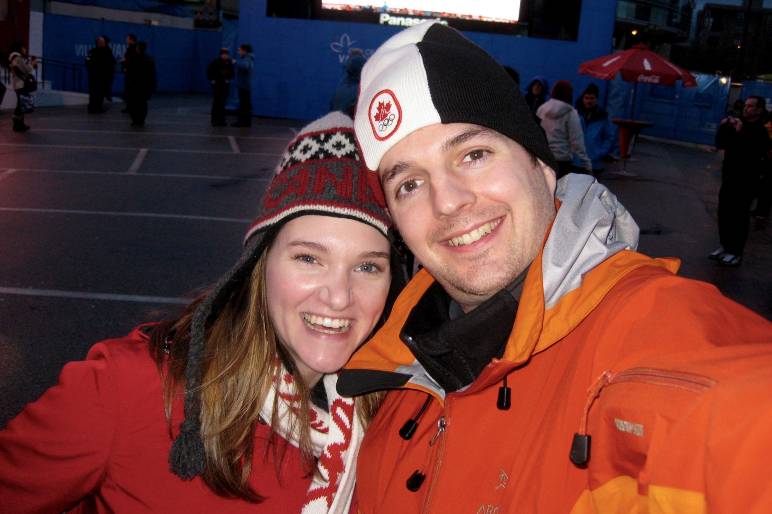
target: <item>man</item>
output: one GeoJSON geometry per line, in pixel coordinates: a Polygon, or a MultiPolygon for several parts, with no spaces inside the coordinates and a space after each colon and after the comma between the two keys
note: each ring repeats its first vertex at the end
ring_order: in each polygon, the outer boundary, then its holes
{"type": "Polygon", "coordinates": [[[251,94],[252,75],[254,67],[254,58],[252,46],[249,44],[241,44],[238,49],[238,58],[235,63],[236,71],[236,84],[238,91],[239,104],[237,115],[237,121],[231,126],[240,127],[250,127],[252,119],[251,94]]]}
{"type": "MultiPolygon", "coordinates": [[[[124,55],[121,61],[121,68],[124,75],[124,101],[128,102],[127,98],[128,94],[126,90],[126,83],[130,81],[131,63],[132,59],[137,56],[137,44],[138,40],[136,35],[130,33],[125,38],[126,48],[124,55]]],[[[125,113],[129,112],[128,107],[126,107],[120,112],[125,113]]]]}
{"type": "Polygon", "coordinates": [[[744,248],[748,234],[749,215],[751,203],[757,192],[764,164],[764,159],[769,148],[770,142],[763,124],[763,116],[765,112],[765,100],[758,96],[750,96],[745,100],[740,118],[729,116],[721,121],[716,137],[716,147],[725,151],[722,167],[722,182],[719,194],[718,217],[720,246],[708,256],[723,266],[737,267],[742,263],[744,248]]]}
{"type": "Polygon", "coordinates": [[[213,98],[211,112],[211,126],[218,127],[226,126],[226,113],[225,106],[231,82],[234,76],[233,63],[231,59],[227,48],[221,48],[219,56],[212,61],[207,68],[207,77],[212,87],[213,98]]]}
{"type": "Polygon", "coordinates": [[[125,98],[128,112],[132,121],[131,127],[143,128],[148,110],[148,102],[156,88],[156,73],[154,61],[147,54],[147,49],[145,41],[139,41],[136,46],[135,54],[128,62],[125,83],[125,98]]]}
{"type": "Polygon", "coordinates": [[[89,96],[88,113],[104,113],[104,108],[103,103],[105,98],[109,96],[115,68],[115,59],[111,50],[107,45],[106,39],[102,36],[98,36],[95,41],[95,47],[90,50],[86,58],[86,66],[88,73],[88,82],[89,96]]]}
{"type": "Polygon", "coordinates": [[[589,176],[570,174],[556,184],[553,158],[544,137],[505,71],[486,53],[452,29],[434,22],[403,30],[383,44],[364,66],[355,126],[367,167],[378,171],[390,211],[404,241],[424,267],[402,292],[380,332],[356,353],[339,380],[344,395],[391,389],[369,428],[358,459],[357,498],[359,513],[431,513],[762,512],[772,503],[768,457],[772,452],[772,402],[772,327],[769,322],[724,297],[711,285],[675,277],[676,260],[656,260],[634,252],[639,229],[613,195],[589,176]]]}
{"type": "Polygon", "coordinates": [[[593,173],[600,172],[604,169],[603,161],[609,157],[615,142],[615,132],[608,118],[608,114],[598,103],[599,87],[591,82],[576,101],[576,108],[581,122],[586,152],[592,163],[593,173]]]}

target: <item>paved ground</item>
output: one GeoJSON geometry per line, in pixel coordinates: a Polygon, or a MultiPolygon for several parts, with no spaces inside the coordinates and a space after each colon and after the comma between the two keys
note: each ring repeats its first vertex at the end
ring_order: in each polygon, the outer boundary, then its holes
{"type": "MultiPolygon", "coordinates": [[[[63,363],[83,357],[94,340],[125,333],[139,322],[155,319],[185,303],[195,291],[211,282],[236,260],[242,237],[279,154],[301,122],[282,120],[257,120],[252,129],[210,128],[206,97],[176,97],[153,100],[146,128],[135,131],[117,108],[103,115],[87,115],[84,108],[43,108],[27,118],[34,130],[24,136],[10,132],[10,112],[0,113],[0,343],[0,426],[54,382],[63,363]]],[[[704,256],[716,246],[715,217],[719,155],[699,150],[643,141],[628,169],[639,174],[636,178],[616,177],[610,172],[600,178],[624,201],[644,230],[640,249],[654,255],[675,255],[684,259],[683,274],[715,283],[728,295],[772,319],[772,231],[752,231],[744,265],[738,269],[718,268],[704,256]]]]}

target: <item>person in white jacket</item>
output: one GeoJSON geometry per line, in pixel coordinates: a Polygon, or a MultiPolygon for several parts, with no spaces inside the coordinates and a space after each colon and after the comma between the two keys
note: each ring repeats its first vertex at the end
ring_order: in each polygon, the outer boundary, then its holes
{"type": "Polygon", "coordinates": [[[22,96],[29,93],[28,87],[26,81],[27,77],[33,76],[34,70],[37,66],[37,61],[36,57],[28,58],[26,47],[21,42],[16,42],[11,45],[8,61],[8,65],[11,72],[12,79],[11,83],[17,97],[16,106],[13,115],[13,132],[25,132],[31,128],[25,123],[22,101],[22,96]]]}
{"type": "Polygon", "coordinates": [[[536,114],[545,132],[550,149],[558,162],[559,169],[557,170],[558,178],[572,172],[583,171],[592,174],[592,163],[587,154],[584,143],[584,136],[579,116],[576,110],[572,105],[572,87],[569,81],[562,80],[555,83],[552,90],[550,99],[538,108],[536,114]],[[581,169],[574,166],[572,162],[575,156],[581,164],[581,169]]]}

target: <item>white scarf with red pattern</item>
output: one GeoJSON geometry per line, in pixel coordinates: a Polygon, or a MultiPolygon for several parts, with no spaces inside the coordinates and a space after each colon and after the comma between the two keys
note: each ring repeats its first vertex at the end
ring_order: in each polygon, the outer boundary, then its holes
{"type": "MultiPolygon", "coordinates": [[[[337,374],[329,374],[322,377],[328,401],[329,413],[312,404],[310,413],[311,437],[314,455],[318,457],[316,472],[309,487],[301,514],[348,514],[354,488],[356,472],[356,460],[364,431],[354,405],[354,399],[340,397],[336,391],[337,374]]],[[[290,433],[288,420],[290,412],[298,412],[300,407],[293,383],[293,376],[282,369],[274,387],[268,393],[261,409],[261,417],[268,422],[272,419],[274,398],[278,388],[278,415],[279,425],[276,430],[281,436],[295,446],[299,446],[299,438],[296,430],[290,433]]]]}

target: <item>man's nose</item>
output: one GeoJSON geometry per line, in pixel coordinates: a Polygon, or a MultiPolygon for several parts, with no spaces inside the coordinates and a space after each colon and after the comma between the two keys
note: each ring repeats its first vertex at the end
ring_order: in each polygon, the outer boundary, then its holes
{"type": "Polygon", "coordinates": [[[438,216],[446,216],[453,215],[475,202],[476,196],[469,183],[463,178],[454,173],[445,172],[431,180],[431,193],[434,212],[438,216]]]}

